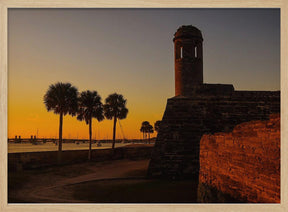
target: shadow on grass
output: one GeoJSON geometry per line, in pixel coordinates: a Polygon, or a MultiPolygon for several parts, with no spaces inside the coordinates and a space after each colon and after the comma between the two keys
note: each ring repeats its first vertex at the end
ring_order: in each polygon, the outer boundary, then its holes
{"type": "Polygon", "coordinates": [[[75,200],[85,200],[92,203],[197,203],[197,186],[194,182],[190,181],[179,181],[159,180],[155,180],[139,179],[133,178],[135,179],[119,179],[101,180],[93,181],[66,186],[65,190],[66,189],[72,190],[73,194],[75,200]]]}
{"type": "MultiPolygon", "coordinates": [[[[136,164],[128,170],[118,175],[125,178],[95,180],[86,182],[80,182],[76,184],[64,185],[60,185],[54,188],[48,188],[47,193],[45,192],[46,187],[52,186],[59,181],[64,181],[71,178],[85,175],[91,173],[101,172],[102,168],[107,165],[111,165],[111,162],[86,163],[67,166],[59,166],[47,168],[8,173],[8,203],[51,203],[55,202],[64,203],[148,203],[197,203],[197,184],[192,181],[177,181],[149,179],[145,179],[147,171],[147,163],[144,161],[136,164]],[[31,195],[34,191],[40,192],[41,196],[31,195]]],[[[124,165],[128,161],[123,161],[124,165]]]]}

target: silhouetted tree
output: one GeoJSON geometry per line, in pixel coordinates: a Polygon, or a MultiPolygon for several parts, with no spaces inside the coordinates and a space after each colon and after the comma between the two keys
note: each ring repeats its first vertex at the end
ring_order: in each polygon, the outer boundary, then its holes
{"type": "Polygon", "coordinates": [[[81,121],[85,119],[86,124],[89,124],[89,148],[88,159],[91,160],[92,139],[92,118],[96,118],[99,122],[103,120],[104,119],[103,110],[103,106],[101,102],[101,98],[97,93],[96,91],[91,91],[87,90],[82,92],[81,93],[78,99],[78,106],[79,106],[77,114],[78,114],[77,119],[81,121]]]}
{"type": "Polygon", "coordinates": [[[159,132],[160,126],[160,125],[162,121],[159,120],[154,123],[154,128],[157,133],[159,132]]]}
{"type": "Polygon", "coordinates": [[[126,101],[127,101],[121,94],[113,93],[115,94],[111,94],[105,99],[104,110],[104,114],[106,118],[110,120],[114,119],[113,130],[113,140],[112,149],[116,148],[115,147],[115,143],[116,125],[117,119],[124,119],[126,118],[128,113],[128,109],[126,107],[126,101]]]}
{"type": "Polygon", "coordinates": [[[69,114],[73,116],[76,115],[78,107],[77,102],[77,97],[78,93],[77,88],[73,86],[69,83],[65,83],[59,82],[49,86],[49,88],[44,96],[44,103],[48,111],[49,111],[53,110],[55,114],[59,114],[60,116],[59,127],[59,135],[58,156],[58,163],[61,163],[62,143],[62,135],[63,117],[67,114],[69,114]]]}
{"type": "Polygon", "coordinates": [[[141,125],[140,132],[144,133],[143,134],[143,141],[145,138],[145,128],[142,126],[141,125]]]}
{"type": "Polygon", "coordinates": [[[154,132],[153,127],[149,122],[149,125],[147,127],[148,139],[149,145],[150,143],[150,133],[153,133],[154,132]]]}
{"type": "Polygon", "coordinates": [[[143,121],[141,125],[140,131],[143,132],[143,139],[147,138],[147,133],[148,135],[148,141],[150,145],[150,133],[153,133],[154,132],[153,127],[148,121],[143,121]]]}
{"type": "Polygon", "coordinates": [[[149,123],[148,121],[143,121],[141,125],[140,131],[143,133],[143,140],[145,140],[147,132],[147,130],[149,123]]]}

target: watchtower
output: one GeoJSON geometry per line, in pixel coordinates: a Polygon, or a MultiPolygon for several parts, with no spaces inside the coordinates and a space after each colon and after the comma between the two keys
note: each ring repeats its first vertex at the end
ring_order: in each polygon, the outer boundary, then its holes
{"type": "Polygon", "coordinates": [[[203,49],[202,44],[203,40],[201,31],[195,27],[191,25],[182,25],[177,31],[174,35],[174,39],[173,40],[174,44],[175,66],[175,96],[181,95],[184,96],[189,96],[193,95],[194,91],[198,86],[203,84],[203,49]]]}

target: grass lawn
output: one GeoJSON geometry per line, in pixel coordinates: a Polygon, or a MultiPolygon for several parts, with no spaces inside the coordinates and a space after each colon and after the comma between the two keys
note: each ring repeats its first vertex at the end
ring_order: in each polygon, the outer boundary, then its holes
{"type": "Polygon", "coordinates": [[[157,180],[135,179],[113,179],[111,180],[101,180],[88,182],[72,185],[66,186],[65,189],[72,190],[75,199],[84,200],[95,203],[196,203],[197,197],[197,186],[191,181],[179,181],[157,180]]]}
{"type": "Polygon", "coordinates": [[[148,166],[150,160],[141,160],[137,161],[125,160],[112,161],[85,163],[70,165],[58,166],[47,168],[31,170],[26,170],[18,172],[8,172],[8,202],[11,203],[197,203],[197,186],[191,181],[176,181],[149,179],[145,179],[148,166]]]}

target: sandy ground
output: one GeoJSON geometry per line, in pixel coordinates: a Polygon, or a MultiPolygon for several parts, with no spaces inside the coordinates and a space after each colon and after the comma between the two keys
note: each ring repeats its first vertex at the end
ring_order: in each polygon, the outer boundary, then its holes
{"type": "MultiPolygon", "coordinates": [[[[126,160],[121,160],[117,161],[112,161],[93,163],[86,163],[62,166],[60,167],[47,168],[42,170],[38,170],[25,171],[18,173],[13,173],[13,175],[18,174],[25,182],[18,188],[9,189],[8,195],[11,202],[22,200],[19,202],[26,202],[31,203],[35,202],[68,203],[76,202],[73,198],[72,193],[64,188],[66,186],[89,181],[105,179],[124,178],[137,176],[139,178],[139,171],[147,170],[149,162],[149,160],[140,160],[136,161],[126,160]]],[[[85,201],[76,200],[80,203],[85,201]]]]}

